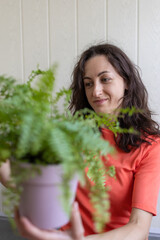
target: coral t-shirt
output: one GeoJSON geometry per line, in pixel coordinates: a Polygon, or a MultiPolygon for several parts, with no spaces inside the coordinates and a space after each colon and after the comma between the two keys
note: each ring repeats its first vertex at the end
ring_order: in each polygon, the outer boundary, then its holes
{"type": "MultiPolygon", "coordinates": [[[[144,143],[138,148],[131,151],[132,152],[127,153],[118,148],[114,140],[114,134],[110,130],[106,129],[102,129],[102,134],[103,138],[110,142],[116,149],[117,154],[113,156],[109,155],[102,158],[104,162],[108,167],[114,165],[116,170],[116,178],[108,177],[106,179],[106,186],[110,186],[109,197],[110,195],[110,209],[111,217],[110,221],[105,228],[105,232],[122,226],[128,223],[132,208],[138,208],[156,215],[156,209],[158,197],[160,186],[160,138],[153,138],[156,140],[151,142],[151,145],[144,143]]],[[[92,208],[89,200],[87,188],[78,185],[76,199],[78,202],[81,215],[85,231],[85,235],[95,234],[92,218],[92,208]]]]}

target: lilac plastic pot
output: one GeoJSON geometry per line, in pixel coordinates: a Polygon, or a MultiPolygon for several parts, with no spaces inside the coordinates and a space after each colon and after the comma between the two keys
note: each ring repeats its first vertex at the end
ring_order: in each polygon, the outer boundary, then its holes
{"type": "MultiPolygon", "coordinates": [[[[52,229],[59,228],[69,222],[69,217],[64,210],[60,200],[62,194],[61,190],[59,186],[61,182],[62,176],[62,167],[59,165],[50,165],[48,166],[40,166],[41,171],[41,175],[38,175],[26,181],[23,185],[23,191],[21,196],[20,201],[19,211],[21,216],[25,216],[35,225],[40,228],[48,230],[52,229]]],[[[71,194],[70,207],[74,200],[76,192],[77,186],[78,181],[76,176],[70,181],[71,194]]]]}

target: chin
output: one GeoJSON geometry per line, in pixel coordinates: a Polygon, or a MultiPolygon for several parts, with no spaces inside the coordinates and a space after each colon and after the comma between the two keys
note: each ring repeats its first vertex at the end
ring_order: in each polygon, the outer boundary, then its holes
{"type": "Polygon", "coordinates": [[[98,114],[110,114],[112,112],[109,111],[105,111],[101,110],[103,111],[100,110],[98,111],[94,111],[98,114]]]}
{"type": "Polygon", "coordinates": [[[114,110],[110,109],[110,110],[103,109],[99,109],[94,111],[98,114],[114,114],[115,116],[115,114],[114,110]]]}

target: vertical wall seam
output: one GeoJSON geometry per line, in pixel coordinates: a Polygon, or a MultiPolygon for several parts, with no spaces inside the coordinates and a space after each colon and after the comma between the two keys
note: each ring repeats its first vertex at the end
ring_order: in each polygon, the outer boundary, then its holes
{"type": "Polygon", "coordinates": [[[49,12],[50,6],[50,0],[47,0],[47,58],[48,64],[47,62],[48,66],[48,69],[50,67],[51,63],[51,54],[50,56],[51,49],[50,42],[51,44],[50,37],[50,10],[49,12]]]}
{"type": "Polygon", "coordinates": [[[106,2],[105,11],[105,17],[106,15],[105,19],[105,23],[107,23],[105,25],[105,30],[106,28],[105,32],[106,30],[105,34],[105,38],[107,42],[108,40],[108,0],[104,1],[106,2]]]}
{"type": "Polygon", "coordinates": [[[24,41],[23,26],[23,7],[22,0],[19,0],[20,12],[20,34],[21,48],[21,55],[22,67],[21,71],[22,69],[22,79],[23,83],[25,81],[24,76],[24,70],[25,72],[24,68],[25,70],[24,63],[24,41]]]}
{"type": "Polygon", "coordinates": [[[137,22],[136,27],[136,57],[137,65],[139,65],[139,0],[136,0],[136,24],[137,22]]]}
{"type": "Polygon", "coordinates": [[[105,42],[107,38],[106,35],[106,30],[107,32],[106,26],[107,22],[106,17],[106,9],[107,11],[106,6],[106,0],[104,0],[104,32],[105,42]]]}
{"type": "Polygon", "coordinates": [[[78,22],[79,24],[78,17],[79,17],[78,14],[78,0],[76,0],[75,3],[75,51],[76,57],[78,55],[79,51],[79,34],[78,33],[79,29],[78,22]]]}

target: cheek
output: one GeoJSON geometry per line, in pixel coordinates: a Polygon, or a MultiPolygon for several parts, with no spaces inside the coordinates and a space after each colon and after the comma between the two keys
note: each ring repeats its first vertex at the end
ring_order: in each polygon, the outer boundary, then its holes
{"type": "Polygon", "coordinates": [[[108,89],[108,93],[110,93],[110,95],[111,95],[115,98],[122,98],[123,97],[125,92],[125,88],[123,84],[121,85],[114,85],[113,87],[113,85],[109,88],[108,89]]]}
{"type": "Polygon", "coordinates": [[[117,92],[115,86],[111,85],[108,85],[104,87],[103,92],[111,97],[112,97],[117,94],[114,94],[117,92]]]}

